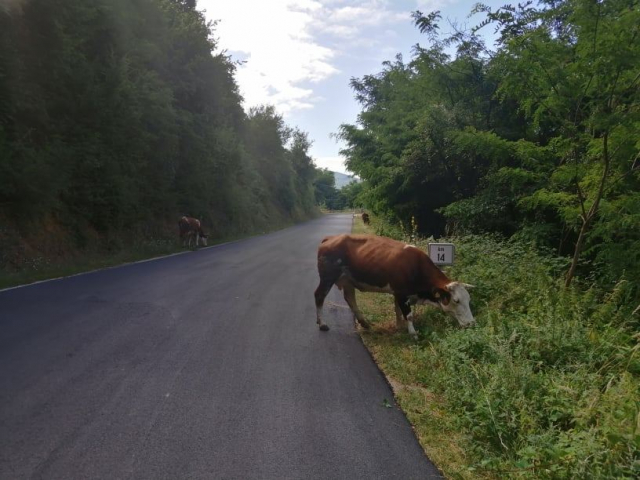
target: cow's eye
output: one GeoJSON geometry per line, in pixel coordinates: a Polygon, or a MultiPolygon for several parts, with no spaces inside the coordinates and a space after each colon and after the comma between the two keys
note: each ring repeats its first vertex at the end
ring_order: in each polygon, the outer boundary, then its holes
{"type": "Polygon", "coordinates": [[[456,303],[459,303],[461,301],[458,299],[454,299],[455,304],[456,303]]]}

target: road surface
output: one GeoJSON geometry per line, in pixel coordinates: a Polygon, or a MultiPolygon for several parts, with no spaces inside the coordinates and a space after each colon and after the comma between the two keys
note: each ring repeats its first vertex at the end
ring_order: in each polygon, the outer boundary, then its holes
{"type": "Polygon", "coordinates": [[[430,478],[440,475],[423,453],[404,415],[395,405],[389,387],[359,339],[344,301],[335,287],[327,299],[325,319],[332,331],[320,332],[316,326],[313,292],[317,285],[316,248],[322,236],[350,231],[351,215],[331,215],[281,231],[225,245],[0,292],[0,479],[343,479],[430,478]]]}

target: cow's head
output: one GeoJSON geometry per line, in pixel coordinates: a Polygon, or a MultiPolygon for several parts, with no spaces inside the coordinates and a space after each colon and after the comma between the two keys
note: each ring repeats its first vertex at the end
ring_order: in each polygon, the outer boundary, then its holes
{"type": "Polygon", "coordinates": [[[439,289],[435,292],[434,296],[442,310],[450,314],[456,318],[460,326],[465,327],[473,325],[476,322],[470,308],[470,296],[466,288],[472,288],[472,285],[459,282],[452,282],[446,285],[444,289],[439,289]]]}
{"type": "Polygon", "coordinates": [[[204,246],[207,246],[207,235],[201,232],[200,234],[199,232],[199,236],[202,242],[203,247],[204,246]]]}

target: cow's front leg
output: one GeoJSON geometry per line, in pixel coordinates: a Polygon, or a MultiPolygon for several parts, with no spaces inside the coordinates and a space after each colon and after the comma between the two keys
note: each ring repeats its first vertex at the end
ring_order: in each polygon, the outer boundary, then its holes
{"type": "Polygon", "coordinates": [[[363,328],[368,329],[370,328],[370,324],[366,320],[360,311],[357,304],[356,300],[355,291],[354,287],[349,285],[345,285],[343,289],[344,297],[346,301],[358,322],[362,325],[363,328]]]}
{"type": "Polygon", "coordinates": [[[413,322],[413,313],[411,309],[410,303],[408,298],[403,296],[395,296],[395,300],[400,309],[402,314],[407,321],[408,333],[415,339],[417,339],[417,334],[414,327],[413,322]]]}

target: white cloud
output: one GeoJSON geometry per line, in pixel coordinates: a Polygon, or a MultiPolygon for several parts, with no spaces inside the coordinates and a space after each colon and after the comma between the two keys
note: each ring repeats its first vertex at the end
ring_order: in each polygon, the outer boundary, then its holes
{"type": "Polygon", "coordinates": [[[317,43],[309,33],[309,24],[313,21],[312,13],[322,7],[319,2],[312,0],[274,0],[232,1],[200,0],[199,7],[206,10],[207,19],[221,20],[216,29],[216,35],[219,39],[219,48],[246,58],[246,63],[238,67],[237,80],[245,100],[245,108],[266,103],[274,104],[280,113],[286,114],[293,110],[311,108],[314,100],[312,88],[304,88],[301,84],[321,81],[336,73],[337,69],[331,63],[334,53],[331,49],[317,43]]]}
{"type": "Polygon", "coordinates": [[[322,168],[326,168],[332,171],[336,171],[341,173],[352,174],[347,171],[344,162],[344,157],[338,156],[324,156],[315,158],[314,157],[314,161],[317,167],[322,168]]]}
{"type": "Polygon", "coordinates": [[[325,1],[323,8],[314,11],[314,32],[330,34],[343,39],[355,39],[367,28],[393,24],[402,21],[407,21],[408,13],[395,11],[391,7],[391,2],[387,0],[351,0],[347,5],[333,6],[325,1]]]}
{"type": "MultiPolygon", "coordinates": [[[[441,9],[448,5],[457,4],[459,0],[416,0],[416,8],[424,13],[432,11],[441,9]]],[[[479,3],[474,1],[475,2],[468,2],[470,9],[475,3],[479,3]]]]}
{"type": "Polygon", "coordinates": [[[353,25],[362,26],[376,26],[406,18],[404,13],[394,12],[388,8],[387,2],[376,0],[371,0],[364,2],[357,6],[347,6],[331,11],[328,19],[330,23],[343,23],[347,22],[353,25]]]}
{"type": "Polygon", "coordinates": [[[322,30],[326,33],[339,37],[344,38],[350,38],[355,37],[359,30],[356,26],[348,25],[330,24],[326,24],[322,26],[322,30]]]}
{"type": "Polygon", "coordinates": [[[360,48],[372,48],[379,45],[380,39],[362,34],[364,30],[371,27],[382,28],[407,20],[409,13],[393,11],[391,0],[251,0],[237,1],[199,0],[198,7],[205,10],[208,20],[221,20],[216,29],[220,50],[226,50],[237,58],[241,58],[247,62],[238,67],[236,77],[247,108],[264,103],[274,104],[279,112],[285,115],[297,110],[312,108],[319,98],[314,92],[314,85],[340,72],[335,65],[337,55],[344,55],[343,41],[349,40],[349,49],[360,48]]]}

